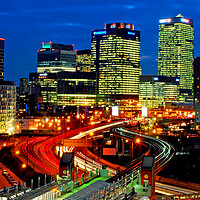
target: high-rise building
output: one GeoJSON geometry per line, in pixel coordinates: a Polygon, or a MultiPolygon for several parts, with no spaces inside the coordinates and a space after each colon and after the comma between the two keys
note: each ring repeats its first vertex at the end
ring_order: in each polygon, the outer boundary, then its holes
{"type": "Polygon", "coordinates": [[[56,104],[57,102],[57,74],[55,73],[29,73],[29,78],[30,94],[32,95],[34,94],[42,97],[43,101],[43,103],[52,103],[56,104]]]}
{"type": "Polygon", "coordinates": [[[76,66],[77,71],[84,72],[90,72],[91,70],[91,50],[87,49],[83,50],[79,50],[77,51],[76,66]]]}
{"type": "Polygon", "coordinates": [[[58,75],[58,80],[57,78],[58,83],[57,92],[58,92],[57,97],[58,101],[58,105],[71,106],[94,106],[96,102],[96,74],[93,72],[82,72],[76,71],[78,72],[59,72],[58,75]]]}
{"type": "Polygon", "coordinates": [[[16,97],[17,102],[16,106],[17,110],[18,113],[25,112],[26,110],[28,98],[29,90],[28,79],[26,78],[20,78],[19,87],[17,87],[17,99],[16,97]]]}
{"type": "Polygon", "coordinates": [[[37,69],[37,73],[56,73],[60,71],[68,71],[75,72],[76,70],[76,53],[74,50],[74,45],[70,45],[51,43],[53,42],[45,43],[43,41],[42,46],[43,47],[39,50],[38,51],[38,58],[37,69]]]}
{"type": "Polygon", "coordinates": [[[3,80],[4,78],[4,43],[5,39],[1,38],[0,39],[0,80],[3,80]]]}
{"type": "Polygon", "coordinates": [[[28,94],[29,91],[28,80],[27,78],[20,78],[19,87],[19,94],[21,95],[28,94]]]}
{"type": "Polygon", "coordinates": [[[139,100],[143,107],[147,107],[151,109],[153,108],[164,107],[166,102],[175,102],[179,101],[179,89],[178,89],[180,78],[174,77],[163,76],[151,75],[142,75],[140,76],[139,95],[139,100]]]}
{"type": "Polygon", "coordinates": [[[104,29],[96,30],[92,30],[91,49],[91,56],[92,66],[91,70],[96,72],[97,76],[97,94],[104,97],[108,96],[107,100],[113,97],[116,99],[125,99],[122,97],[133,99],[138,99],[139,93],[139,78],[141,74],[140,55],[140,32],[135,30],[133,24],[121,23],[113,23],[111,24],[105,24],[104,29]]]}
{"type": "Polygon", "coordinates": [[[14,84],[14,82],[8,81],[0,81],[0,133],[2,134],[6,134],[11,135],[15,133],[15,127],[16,109],[16,87],[14,84]]]}
{"type": "Polygon", "coordinates": [[[159,24],[159,39],[158,62],[158,74],[167,76],[180,77],[180,82],[179,89],[188,89],[192,90],[193,86],[193,69],[194,47],[194,33],[193,20],[185,18],[180,14],[175,17],[164,19],[160,19],[159,24]]]}

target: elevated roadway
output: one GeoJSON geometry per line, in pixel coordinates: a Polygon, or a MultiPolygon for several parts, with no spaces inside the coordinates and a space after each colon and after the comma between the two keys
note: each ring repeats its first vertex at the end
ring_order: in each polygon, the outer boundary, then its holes
{"type": "MultiPolygon", "coordinates": [[[[114,122],[116,123],[103,124],[83,129],[79,129],[68,133],[67,135],[63,135],[57,136],[53,138],[47,138],[36,142],[32,141],[36,144],[40,143],[39,147],[35,148],[29,144],[32,149],[33,150],[29,149],[29,160],[33,160],[34,164],[39,165],[42,169],[43,173],[52,171],[55,175],[59,167],[59,158],[55,155],[53,150],[55,143],[60,142],[65,136],[73,140],[81,139],[93,132],[93,133],[117,126],[118,126],[124,122],[114,122]]],[[[134,133],[121,128],[114,128],[113,130],[116,134],[123,135],[123,137],[135,139],[133,138],[137,137],[141,137],[144,139],[141,141],[150,147],[150,154],[156,154],[156,173],[160,171],[171,159],[174,153],[174,149],[172,145],[168,144],[166,141],[137,133],[134,133]]],[[[139,168],[141,160],[141,157],[128,164],[126,169],[119,174],[118,175],[115,169],[109,168],[113,175],[117,174],[107,181],[112,182],[117,179],[122,177],[123,175],[128,174],[134,173],[134,178],[137,179],[137,172],[139,168]]],[[[88,157],[81,152],[76,155],[76,161],[84,170],[85,164],[86,159],[87,161],[87,169],[92,171],[93,167],[92,158],[88,157]]],[[[167,190],[160,184],[157,184],[155,189],[160,191],[167,190]]],[[[94,162],[94,166],[100,169],[102,168],[102,164],[97,160],[94,162]]],[[[26,146],[23,147],[26,156],[26,146]]],[[[175,188],[173,191],[179,193],[175,188]]],[[[165,183],[165,187],[169,187],[166,185],[165,183]]]]}

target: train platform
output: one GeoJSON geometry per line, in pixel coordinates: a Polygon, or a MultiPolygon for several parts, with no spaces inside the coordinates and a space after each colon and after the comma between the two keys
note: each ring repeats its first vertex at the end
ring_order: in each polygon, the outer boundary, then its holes
{"type": "Polygon", "coordinates": [[[105,182],[105,180],[109,178],[101,177],[97,177],[99,178],[96,178],[87,183],[86,183],[79,187],[74,189],[70,192],[65,194],[55,200],[82,200],[86,199],[91,196],[91,198],[93,194],[98,192],[101,188],[102,189],[110,184],[105,182]]]}

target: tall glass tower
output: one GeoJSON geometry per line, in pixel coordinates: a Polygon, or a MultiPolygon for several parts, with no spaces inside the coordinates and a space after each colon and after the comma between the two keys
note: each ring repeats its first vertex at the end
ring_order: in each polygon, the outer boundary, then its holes
{"type": "Polygon", "coordinates": [[[180,77],[180,82],[179,89],[188,89],[192,90],[193,86],[193,71],[194,47],[194,33],[193,20],[185,18],[180,14],[175,17],[164,19],[160,19],[159,24],[159,39],[158,62],[158,74],[163,75],[175,77],[180,77]]]}
{"type": "Polygon", "coordinates": [[[91,60],[93,64],[92,71],[96,71],[97,75],[97,91],[99,95],[107,95],[120,96],[124,95],[131,96],[139,96],[139,78],[141,74],[140,55],[140,32],[133,29],[135,25],[123,23],[113,23],[111,24],[105,24],[104,29],[96,30],[92,30],[91,51],[91,60]]]}

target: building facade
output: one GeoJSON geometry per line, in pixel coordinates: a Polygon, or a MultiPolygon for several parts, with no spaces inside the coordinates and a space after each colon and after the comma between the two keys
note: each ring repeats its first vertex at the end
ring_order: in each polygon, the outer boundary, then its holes
{"type": "Polygon", "coordinates": [[[58,105],[71,106],[94,106],[96,102],[96,74],[93,72],[59,72],[58,75],[58,92],[57,96],[58,100],[58,105]]]}
{"type": "Polygon", "coordinates": [[[3,80],[4,78],[4,43],[5,39],[1,38],[0,39],[0,80],[3,80]]]}
{"type": "Polygon", "coordinates": [[[133,29],[135,25],[123,23],[113,23],[111,24],[105,24],[104,29],[96,30],[92,30],[91,49],[91,56],[92,66],[91,70],[96,72],[97,82],[97,93],[102,104],[107,101],[109,103],[111,99],[126,99],[128,98],[133,99],[137,99],[139,94],[139,76],[141,75],[140,54],[140,32],[133,29]],[[102,100],[103,97],[106,100],[102,100]]]}
{"type": "Polygon", "coordinates": [[[180,77],[180,82],[179,89],[188,89],[192,90],[193,86],[193,71],[194,47],[194,33],[193,20],[185,18],[180,14],[175,17],[164,19],[160,19],[159,24],[159,38],[158,61],[158,75],[170,76],[175,77],[180,77]]]}
{"type": "Polygon", "coordinates": [[[166,102],[178,102],[179,100],[179,88],[178,90],[180,78],[174,77],[161,76],[153,75],[142,75],[140,76],[139,95],[139,100],[143,107],[147,107],[151,109],[153,108],[164,107],[166,102]]]}
{"type": "Polygon", "coordinates": [[[76,70],[76,53],[74,50],[74,45],[69,45],[53,43],[52,42],[46,43],[42,42],[42,47],[39,51],[38,49],[38,58],[37,69],[37,73],[56,73],[60,71],[68,71],[75,72],[76,70]]]}
{"type": "Polygon", "coordinates": [[[29,88],[28,79],[26,78],[20,78],[19,87],[19,93],[20,95],[24,95],[29,93],[29,88]]]}
{"type": "Polygon", "coordinates": [[[90,72],[91,70],[91,50],[87,49],[83,50],[78,50],[77,52],[76,63],[76,67],[77,71],[84,72],[90,72]]]}
{"type": "Polygon", "coordinates": [[[48,103],[57,104],[57,74],[55,73],[29,73],[29,79],[30,95],[37,95],[42,97],[42,102],[44,103],[48,103]]]}
{"type": "Polygon", "coordinates": [[[15,127],[16,109],[16,87],[14,84],[14,82],[8,81],[0,81],[0,134],[6,134],[11,135],[15,133],[15,127]]]}

